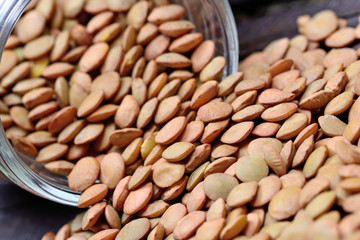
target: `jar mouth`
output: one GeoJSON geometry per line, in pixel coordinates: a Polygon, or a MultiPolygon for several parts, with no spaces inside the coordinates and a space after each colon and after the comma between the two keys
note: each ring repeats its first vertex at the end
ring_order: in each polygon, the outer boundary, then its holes
{"type": "MultiPolygon", "coordinates": [[[[11,181],[27,191],[38,196],[66,205],[72,206],[76,206],[80,196],[79,192],[72,191],[68,186],[66,177],[52,173],[43,167],[41,163],[36,162],[34,158],[27,155],[15,149],[7,138],[2,124],[0,124],[0,171],[11,181]]],[[[198,30],[204,34],[204,39],[212,39],[218,47],[215,54],[225,56],[227,63],[223,73],[223,77],[238,71],[238,52],[239,52],[237,31],[234,17],[228,0],[200,0],[196,1],[188,0],[172,0],[171,2],[183,5],[187,9],[185,18],[195,22],[199,22],[200,28],[195,24],[198,30]]],[[[17,21],[31,0],[20,0],[16,1],[3,1],[0,5],[0,56],[1,56],[7,40],[17,21]]]]}

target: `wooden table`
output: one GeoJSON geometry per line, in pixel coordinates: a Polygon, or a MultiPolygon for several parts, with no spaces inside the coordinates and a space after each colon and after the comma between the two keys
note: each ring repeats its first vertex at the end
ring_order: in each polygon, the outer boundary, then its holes
{"type": "MultiPolygon", "coordinates": [[[[293,36],[297,34],[295,21],[298,15],[307,14],[313,14],[322,9],[334,9],[340,17],[347,18],[352,26],[356,26],[360,7],[360,0],[308,0],[304,1],[276,0],[272,1],[268,0],[232,0],[231,2],[238,26],[239,39],[240,45],[240,57],[242,58],[253,51],[260,50],[268,43],[272,40],[285,36],[293,36]]],[[[0,239],[9,240],[33,240],[40,239],[43,234],[48,231],[56,231],[65,223],[73,218],[81,210],[71,207],[63,206],[40,198],[30,194],[16,186],[0,180],[0,239]]]]}

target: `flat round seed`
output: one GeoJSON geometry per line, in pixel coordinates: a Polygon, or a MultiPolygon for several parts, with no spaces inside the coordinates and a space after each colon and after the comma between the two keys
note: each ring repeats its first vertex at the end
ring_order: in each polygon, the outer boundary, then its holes
{"type": "Polygon", "coordinates": [[[290,93],[279,90],[270,88],[263,91],[258,97],[258,102],[261,104],[267,104],[272,105],[293,100],[295,96],[293,93],[290,93]]]}
{"type": "Polygon", "coordinates": [[[155,167],[153,171],[153,180],[156,185],[162,188],[169,187],[182,178],[185,172],[185,168],[184,164],[178,163],[172,163],[164,162],[155,167]]]}
{"type": "Polygon", "coordinates": [[[290,172],[280,177],[281,183],[283,188],[291,186],[297,186],[301,188],[302,188],[305,183],[305,177],[302,171],[296,170],[291,170],[290,172]]]}
{"type": "Polygon", "coordinates": [[[204,128],[204,123],[201,121],[193,121],[189,123],[188,123],[185,128],[184,131],[179,138],[179,141],[186,142],[194,142],[202,135],[204,128]]]}
{"type": "Polygon", "coordinates": [[[141,129],[133,128],[125,128],[123,129],[114,131],[110,136],[110,140],[112,144],[121,147],[125,147],[135,139],[139,137],[143,134],[143,131],[141,129]]]}
{"type": "Polygon", "coordinates": [[[117,185],[113,193],[113,197],[112,204],[115,210],[120,211],[122,210],[124,202],[128,195],[129,194],[128,185],[130,178],[130,176],[125,176],[127,177],[122,178],[117,185]]]}
{"type": "Polygon", "coordinates": [[[294,143],[293,144],[292,140],[288,140],[290,141],[286,142],[280,152],[280,155],[284,162],[287,170],[291,165],[294,157],[295,155],[296,149],[294,143]]]}
{"type": "Polygon", "coordinates": [[[142,217],[153,218],[161,216],[166,210],[170,205],[162,200],[157,200],[151,203],[150,203],[143,208],[138,214],[138,216],[142,217]]]}
{"type": "Polygon", "coordinates": [[[117,46],[110,48],[110,49],[101,68],[101,72],[103,73],[111,71],[118,71],[119,69],[125,53],[123,49],[119,46],[117,46]]]}
{"type": "Polygon", "coordinates": [[[239,82],[236,86],[235,89],[236,94],[240,95],[246,92],[253,90],[260,90],[265,87],[265,82],[263,79],[257,78],[249,78],[239,82]]]}
{"type": "Polygon", "coordinates": [[[294,137],[299,133],[306,127],[308,120],[307,116],[305,114],[301,113],[295,113],[285,121],[275,136],[280,139],[286,139],[284,140],[290,139],[294,137]]]}
{"type": "Polygon", "coordinates": [[[107,205],[105,209],[105,218],[107,222],[110,226],[112,228],[117,229],[121,229],[121,220],[119,215],[115,209],[110,205],[107,205]]]}
{"type": "Polygon", "coordinates": [[[266,162],[273,171],[279,176],[284,175],[286,172],[286,166],[278,151],[269,144],[264,144],[263,146],[264,158],[266,162]]]}
{"type": "Polygon", "coordinates": [[[78,201],[78,206],[79,208],[83,208],[88,207],[102,200],[106,195],[108,191],[108,189],[106,185],[104,184],[96,184],[86,189],[81,195],[78,201]]]}
{"type": "Polygon", "coordinates": [[[329,47],[334,48],[344,47],[351,44],[354,40],[355,42],[355,30],[354,28],[346,27],[345,28],[341,28],[333,33],[325,39],[325,45],[329,47]]]}
{"type": "Polygon", "coordinates": [[[157,124],[161,124],[166,122],[173,118],[178,111],[180,107],[180,103],[181,103],[179,96],[173,96],[165,99],[160,102],[158,108],[154,117],[154,122],[157,124]]]}
{"type": "MultiPolygon", "coordinates": [[[[155,137],[157,134],[157,132],[154,132],[152,131],[147,134],[146,134],[142,137],[145,139],[142,144],[140,150],[141,155],[142,159],[146,159],[150,154],[157,145],[155,141],[155,137]]],[[[164,151],[163,150],[162,146],[159,146],[157,150],[154,150],[154,154],[156,152],[155,157],[160,152],[164,151]]],[[[157,131],[158,129],[155,125],[152,130],[157,131]]],[[[161,152],[160,155],[161,157],[161,152]]]]}
{"type": "Polygon", "coordinates": [[[288,85],[294,83],[296,79],[300,77],[300,71],[298,70],[291,70],[284,72],[274,77],[271,87],[276,88],[282,90],[288,85]]]}
{"type": "Polygon", "coordinates": [[[207,122],[211,122],[216,121],[223,120],[229,117],[233,110],[231,105],[227,103],[223,102],[209,102],[209,103],[202,105],[198,110],[198,116],[202,121],[207,122]]]}
{"type": "Polygon", "coordinates": [[[225,172],[230,166],[236,162],[236,158],[232,157],[224,157],[217,159],[208,165],[204,173],[205,178],[206,177],[211,174],[218,173],[225,173],[225,172]]]}
{"type": "Polygon", "coordinates": [[[24,57],[28,59],[35,59],[43,56],[50,52],[54,45],[54,40],[55,40],[54,36],[50,35],[44,35],[40,37],[33,40],[29,42],[24,46],[23,53],[24,57]]]}
{"type": "Polygon", "coordinates": [[[245,227],[247,223],[247,217],[245,213],[244,214],[241,208],[238,208],[233,210],[229,213],[227,218],[227,222],[225,226],[221,232],[220,237],[222,239],[232,239],[236,236],[240,234],[240,233],[245,227]]]}
{"type": "MultiPolygon", "coordinates": [[[[152,39],[156,37],[158,33],[158,28],[157,26],[153,24],[148,22],[149,23],[145,23],[140,29],[138,33],[136,38],[136,42],[143,45],[149,43],[152,39]]],[[[165,33],[164,35],[166,35],[165,33]]]]}
{"type": "Polygon", "coordinates": [[[251,201],[255,196],[257,192],[258,183],[254,181],[250,182],[242,183],[233,188],[229,194],[226,200],[227,204],[232,208],[239,207],[251,201]]]}
{"type": "Polygon", "coordinates": [[[98,122],[103,121],[113,116],[116,112],[118,108],[118,106],[114,104],[108,104],[101,106],[98,108],[88,116],[87,116],[86,120],[90,122],[98,122]]]}
{"type": "Polygon", "coordinates": [[[103,132],[104,128],[104,124],[98,123],[96,124],[89,124],[82,129],[76,136],[74,139],[74,143],[77,145],[88,143],[92,142],[93,141],[103,132]]]}
{"type": "Polygon", "coordinates": [[[234,100],[231,104],[234,110],[234,112],[237,112],[242,109],[254,103],[256,99],[257,95],[257,91],[253,90],[251,91],[250,91],[241,95],[234,100]]]}
{"type": "Polygon", "coordinates": [[[316,174],[318,170],[324,162],[327,156],[327,149],[325,146],[321,146],[313,151],[309,156],[307,159],[303,168],[304,176],[307,178],[309,178],[315,175],[317,175],[316,174]]]}
{"type": "Polygon", "coordinates": [[[353,164],[349,164],[344,166],[343,166],[339,169],[338,173],[340,176],[344,178],[349,177],[357,177],[360,169],[357,165],[353,164]]]}
{"type": "Polygon", "coordinates": [[[238,150],[239,148],[236,146],[224,144],[214,148],[211,153],[211,157],[215,159],[217,158],[226,157],[235,154],[238,150]]]}
{"type": "Polygon", "coordinates": [[[227,144],[231,144],[238,143],[245,139],[251,132],[254,126],[254,122],[245,121],[245,122],[238,123],[229,128],[221,137],[220,141],[227,144]]]}
{"type": "Polygon", "coordinates": [[[64,77],[60,77],[55,80],[54,88],[55,94],[56,92],[57,99],[62,107],[67,106],[69,103],[69,86],[67,81],[64,77]]]}
{"type": "Polygon", "coordinates": [[[52,161],[57,159],[64,155],[65,155],[68,150],[69,147],[67,145],[56,143],[54,143],[44,147],[39,151],[37,156],[36,157],[36,161],[42,163],[44,163],[52,161]]]}
{"type": "Polygon", "coordinates": [[[171,52],[184,53],[189,51],[193,49],[202,42],[203,38],[203,34],[201,33],[188,33],[190,34],[186,34],[172,41],[169,47],[169,51],[171,52]]]}
{"type": "Polygon", "coordinates": [[[279,177],[275,175],[270,175],[263,178],[258,182],[258,186],[256,195],[251,202],[252,207],[259,207],[263,206],[269,202],[277,192],[279,192],[281,188],[281,182],[279,177]]]}
{"type": "Polygon", "coordinates": [[[120,75],[125,76],[129,74],[132,70],[136,62],[143,54],[143,47],[139,45],[136,45],[132,47],[125,53],[124,58],[120,67],[120,75]]]}
{"type": "Polygon", "coordinates": [[[321,78],[323,76],[324,72],[324,67],[321,65],[315,65],[308,68],[303,71],[302,70],[301,76],[306,78],[306,85],[308,85],[316,80],[321,78]]]}
{"type": "Polygon", "coordinates": [[[311,124],[302,130],[295,139],[294,142],[295,147],[297,147],[298,148],[304,140],[312,135],[313,135],[314,137],[318,130],[318,124],[316,123],[312,123],[314,124],[311,124]]]}
{"type": "Polygon", "coordinates": [[[221,231],[225,225],[225,219],[223,218],[220,218],[216,219],[208,220],[201,225],[196,232],[195,239],[195,240],[206,239],[218,239],[221,231]]]}
{"type": "Polygon", "coordinates": [[[14,85],[14,86],[12,89],[13,92],[18,94],[22,95],[28,92],[37,88],[41,88],[42,87],[46,84],[46,80],[42,78],[33,78],[29,79],[23,80],[14,85]]]}
{"type": "Polygon", "coordinates": [[[267,176],[269,172],[269,168],[263,157],[258,156],[254,155],[247,155],[249,156],[245,156],[238,159],[236,167],[236,175],[238,179],[244,182],[255,181],[259,181],[263,178],[267,176]]]}
{"type": "Polygon", "coordinates": [[[357,57],[356,52],[354,49],[350,48],[340,48],[338,49],[333,49],[328,52],[323,61],[323,65],[327,68],[337,63],[342,63],[344,67],[346,67],[357,60],[357,57]]]}
{"type": "Polygon", "coordinates": [[[114,17],[114,13],[110,11],[105,11],[107,12],[103,12],[96,15],[90,19],[86,27],[87,31],[91,34],[92,34],[98,31],[109,24],[113,18],[114,17]]]}
{"type": "Polygon", "coordinates": [[[348,91],[340,94],[331,100],[326,106],[324,110],[325,115],[326,114],[333,115],[337,115],[342,113],[349,109],[353,103],[354,93],[350,91],[348,91]]]}
{"type": "Polygon", "coordinates": [[[56,101],[53,101],[49,102],[41,104],[34,108],[30,111],[28,116],[30,121],[32,121],[40,119],[52,113],[58,109],[59,105],[60,104],[56,101]]]}
{"type": "Polygon", "coordinates": [[[32,10],[28,12],[23,16],[22,16],[20,20],[16,25],[15,31],[18,37],[22,43],[26,43],[30,41],[40,35],[41,35],[45,28],[46,20],[44,15],[40,12],[36,10],[32,10]],[[35,25],[31,24],[33,23],[37,23],[35,25]]]}
{"type": "Polygon", "coordinates": [[[166,36],[162,35],[158,35],[158,36],[151,40],[147,46],[146,47],[144,52],[145,60],[150,61],[150,60],[154,60],[158,57],[166,52],[170,43],[170,38],[166,36]]]}
{"type": "Polygon", "coordinates": [[[139,114],[140,109],[138,104],[134,96],[130,95],[126,95],[122,101],[115,115],[114,120],[115,123],[118,127],[123,128],[129,127],[133,125],[139,114]]]}
{"type": "Polygon", "coordinates": [[[159,27],[159,31],[163,34],[170,37],[176,38],[181,36],[185,34],[190,32],[195,29],[195,27],[193,23],[187,20],[178,20],[176,21],[169,21],[162,23],[159,27]]]}
{"type": "Polygon", "coordinates": [[[190,59],[191,59],[192,65],[192,69],[194,73],[197,73],[203,70],[204,67],[209,63],[213,56],[215,51],[215,46],[212,40],[206,40],[197,47],[193,52],[190,59]]]}
{"type": "Polygon", "coordinates": [[[36,156],[38,153],[38,151],[34,145],[26,138],[19,137],[15,137],[11,139],[11,141],[14,147],[24,153],[30,156],[36,156]]]}
{"type": "Polygon", "coordinates": [[[79,62],[79,69],[84,72],[89,72],[95,69],[101,65],[105,59],[106,56],[108,52],[109,48],[108,44],[104,43],[100,42],[102,43],[96,43],[88,48],[80,59],[79,62]]]}
{"type": "Polygon", "coordinates": [[[266,109],[261,115],[261,118],[267,121],[275,122],[284,120],[288,118],[297,111],[298,107],[297,104],[290,102],[288,103],[281,103],[274,106],[266,109]]]}
{"type": "Polygon", "coordinates": [[[327,37],[333,32],[335,31],[338,25],[336,14],[333,11],[329,10],[324,10],[314,15],[312,19],[305,25],[305,34],[308,39],[312,41],[319,41],[323,40],[327,37]]]}
{"type": "Polygon", "coordinates": [[[189,106],[193,109],[196,109],[208,102],[217,95],[218,89],[218,82],[216,81],[208,81],[200,86],[195,92],[191,100],[191,105],[189,106]]]}
{"type": "Polygon", "coordinates": [[[0,77],[3,77],[8,73],[15,67],[18,62],[18,60],[15,52],[10,50],[5,50],[1,58],[0,69],[0,77]]]}
{"type": "Polygon", "coordinates": [[[315,218],[326,212],[330,209],[331,209],[336,200],[336,197],[335,192],[331,191],[327,191],[321,193],[312,200],[308,204],[305,209],[305,213],[309,216],[313,218],[315,218]]]}
{"type": "Polygon", "coordinates": [[[226,64],[226,60],[224,57],[220,56],[213,58],[209,63],[204,66],[199,75],[200,81],[204,82],[215,79],[219,79],[222,75],[223,69],[224,69],[226,64]]]}
{"type": "Polygon", "coordinates": [[[186,201],[186,206],[188,210],[188,212],[198,211],[199,210],[204,206],[207,199],[207,197],[204,190],[204,185],[203,181],[197,184],[188,195],[188,197],[186,201]]]}
{"type": "Polygon", "coordinates": [[[30,134],[26,136],[26,139],[30,141],[33,145],[40,147],[42,147],[54,142],[56,142],[56,138],[50,133],[46,131],[35,131],[37,132],[30,133],[30,134]]]}
{"type": "Polygon", "coordinates": [[[177,53],[163,53],[163,54],[155,58],[157,63],[166,67],[173,68],[185,68],[191,66],[191,61],[185,56],[181,54],[177,53]]]}
{"type": "Polygon", "coordinates": [[[158,25],[168,21],[181,19],[185,12],[185,11],[184,7],[179,5],[173,4],[168,4],[170,5],[166,5],[158,7],[157,7],[152,10],[147,18],[148,21],[158,25]]]}
{"type": "Polygon", "coordinates": [[[263,158],[265,157],[263,150],[263,145],[265,144],[269,144],[275,149],[279,152],[281,151],[282,147],[282,142],[275,138],[259,138],[251,141],[247,148],[247,153],[250,155],[255,155],[259,156],[263,158]]]}
{"type": "Polygon", "coordinates": [[[360,182],[358,177],[350,177],[345,179],[340,182],[339,186],[344,189],[351,192],[357,192],[359,188],[360,185],[359,184],[360,182]]]}
{"type": "Polygon", "coordinates": [[[83,100],[78,109],[77,112],[78,117],[83,117],[90,114],[92,112],[101,104],[104,98],[104,92],[101,90],[96,90],[92,92],[83,100]]]}
{"type": "Polygon", "coordinates": [[[356,212],[359,208],[358,200],[360,195],[360,194],[352,194],[354,195],[347,196],[344,200],[342,204],[343,209],[347,212],[356,212]]]}
{"type": "Polygon", "coordinates": [[[238,183],[237,179],[234,177],[227,174],[221,173],[217,173],[209,175],[205,178],[204,183],[204,189],[206,194],[210,199],[215,200],[219,198],[223,198],[226,199],[231,191],[238,183]]]}
{"type": "Polygon", "coordinates": [[[206,213],[203,211],[195,211],[188,214],[181,219],[176,225],[174,229],[173,236],[177,239],[187,239],[191,236],[192,236],[205,220],[206,218],[206,213]]]}
{"type": "Polygon", "coordinates": [[[222,132],[227,127],[229,123],[229,119],[225,120],[210,123],[204,128],[204,132],[200,140],[203,143],[210,143],[214,141],[222,132]]]}
{"type": "Polygon", "coordinates": [[[188,142],[176,142],[168,147],[163,151],[162,156],[163,158],[170,162],[177,162],[182,160],[186,158],[190,153],[194,151],[195,147],[194,145],[188,142]]]}
{"type": "Polygon", "coordinates": [[[103,42],[108,42],[112,40],[121,32],[122,28],[121,24],[119,23],[113,23],[109,25],[100,30],[94,37],[93,40],[94,43],[103,42]]]}
{"type": "Polygon", "coordinates": [[[129,190],[132,190],[141,185],[149,176],[151,172],[151,166],[141,166],[137,168],[134,173],[131,177],[128,186],[129,190]]]}
{"type": "Polygon", "coordinates": [[[139,211],[144,208],[151,198],[153,193],[153,187],[151,182],[149,182],[144,184],[130,192],[125,201],[123,209],[124,213],[130,215],[135,213],[139,211]]]}
{"type": "Polygon", "coordinates": [[[280,129],[281,125],[277,123],[263,122],[265,123],[260,123],[260,124],[254,127],[251,133],[252,134],[256,136],[263,137],[269,137],[274,136],[279,129],[280,129]]]}
{"type": "Polygon", "coordinates": [[[113,103],[118,104],[124,97],[125,96],[130,92],[132,83],[132,78],[130,77],[122,77],[120,80],[120,89],[119,89],[117,94],[114,96],[113,103]]]}
{"type": "Polygon", "coordinates": [[[289,46],[290,40],[287,38],[282,38],[272,42],[268,45],[266,46],[264,50],[265,54],[265,59],[268,64],[272,64],[277,61],[281,59],[285,54],[289,46]]]}
{"type": "Polygon", "coordinates": [[[113,152],[114,153],[109,153],[105,155],[101,162],[100,167],[100,181],[106,185],[110,190],[115,189],[115,188],[119,182],[123,177],[125,173],[125,164],[123,159],[121,155],[117,153],[113,152]]]}
{"type": "Polygon", "coordinates": [[[176,79],[167,83],[159,92],[157,96],[159,101],[161,101],[168,97],[175,95],[179,89],[181,84],[181,80],[180,79],[176,79]]]}
{"type": "Polygon", "coordinates": [[[57,133],[61,131],[62,130],[74,120],[76,115],[76,108],[72,106],[68,107],[66,107],[58,111],[52,118],[52,119],[49,124],[48,128],[50,133],[57,133]]]}
{"type": "Polygon", "coordinates": [[[186,207],[182,204],[180,203],[176,203],[172,205],[165,211],[160,220],[160,223],[164,226],[165,230],[165,235],[167,236],[172,233],[176,225],[187,213],[186,207]]]}
{"type": "Polygon", "coordinates": [[[292,166],[293,168],[298,166],[302,164],[307,158],[312,151],[314,146],[314,138],[313,136],[309,136],[308,138],[303,141],[303,142],[298,148],[295,154],[292,162],[292,166]]]}
{"type": "MultiPolygon", "coordinates": [[[[289,71],[294,62],[290,59],[281,59],[275,62],[269,67],[268,72],[273,76],[275,76],[284,72],[289,71]]],[[[290,43],[291,45],[291,42],[290,43]]]]}
{"type": "Polygon", "coordinates": [[[319,117],[318,121],[321,128],[327,136],[339,136],[343,135],[344,131],[346,127],[346,123],[342,122],[340,119],[335,116],[330,115],[326,115],[319,117]]]}
{"type": "Polygon", "coordinates": [[[120,85],[121,83],[119,74],[116,72],[107,72],[100,75],[93,80],[91,87],[91,91],[99,90],[103,90],[104,94],[104,100],[109,100],[116,95],[117,91],[120,89],[120,85]]]}
{"type": "Polygon", "coordinates": [[[8,88],[12,86],[18,82],[20,80],[24,78],[30,73],[30,69],[31,67],[30,62],[23,62],[13,67],[10,72],[2,78],[1,83],[1,87],[4,88],[8,88]]]}
{"type": "Polygon", "coordinates": [[[155,138],[155,142],[159,144],[170,144],[176,140],[180,135],[182,133],[186,126],[186,118],[182,116],[181,117],[177,117],[171,120],[163,126],[156,136],[155,138]]]}
{"type": "Polygon", "coordinates": [[[303,207],[308,203],[317,195],[321,192],[329,188],[330,184],[330,183],[327,179],[319,177],[316,177],[305,184],[304,188],[301,190],[299,202],[300,206],[303,207]]]}
{"type": "Polygon", "coordinates": [[[46,78],[54,79],[55,78],[62,76],[66,76],[72,73],[74,69],[74,66],[68,63],[62,62],[56,62],[58,63],[54,63],[46,67],[43,71],[41,75],[46,78]]]}
{"type": "Polygon", "coordinates": [[[81,227],[83,230],[87,230],[94,226],[95,224],[103,213],[105,209],[106,205],[106,202],[102,202],[96,204],[87,210],[84,216],[83,217],[81,227]]]}
{"type": "Polygon", "coordinates": [[[182,194],[185,189],[188,178],[189,177],[185,175],[184,177],[175,183],[170,187],[164,190],[161,196],[161,197],[164,201],[168,201],[172,200],[176,198],[181,194],[182,194]]]}
{"type": "MultiPolygon", "coordinates": [[[[30,120],[29,121],[28,115],[29,113],[27,109],[23,107],[17,106],[15,106],[10,109],[10,115],[13,122],[14,120],[15,124],[24,129],[30,131],[34,130],[34,126],[30,120]]],[[[3,124],[4,124],[4,120],[2,119],[3,124]]]]}
{"type": "Polygon", "coordinates": [[[115,239],[118,240],[122,239],[127,240],[138,240],[143,239],[144,236],[149,232],[150,228],[150,221],[146,218],[140,218],[131,221],[122,228],[118,234],[115,239]]]}
{"type": "Polygon", "coordinates": [[[269,212],[270,216],[278,220],[283,220],[295,215],[299,208],[300,207],[298,203],[301,189],[299,187],[295,186],[291,186],[291,187],[284,188],[274,195],[269,204],[269,212]]]}
{"type": "Polygon", "coordinates": [[[209,221],[215,219],[221,218],[225,218],[226,214],[226,210],[225,201],[223,198],[220,198],[218,199],[212,203],[207,212],[207,217],[206,215],[207,221],[209,221]]]}
{"type": "Polygon", "coordinates": [[[141,138],[137,138],[131,142],[123,151],[122,154],[122,158],[123,156],[126,165],[129,165],[134,163],[138,158],[141,150],[141,146],[143,142],[143,139],[141,138]]]}
{"type": "Polygon", "coordinates": [[[54,93],[54,91],[52,88],[48,87],[41,87],[43,88],[38,88],[30,91],[25,94],[22,98],[22,102],[26,108],[32,108],[37,106],[50,100],[52,97],[54,93]]]}
{"type": "Polygon", "coordinates": [[[51,172],[61,175],[68,176],[72,170],[75,165],[73,163],[63,160],[56,160],[58,161],[53,161],[45,164],[44,167],[46,169],[50,171],[51,172]]]}
{"type": "Polygon", "coordinates": [[[83,120],[77,120],[66,127],[62,130],[58,136],[58,142],[61,143],[67,143],[73,140],[78,133],[85,127],[86,122],[83,120]]]}
{"type": "Polygon", "coordinates": [[[147,89],[145,84],[143,80],[140,78],[134,78],[132,82],[131,90],[132,94],[135,98],[140,107],[141,106],[143,105],[143,104],[146,100],[147,93],[147,89]]]}
{"type": "Polygon", "coordinates": [[[265,107],[259,104],[255,104],[255,105],[248,106],[234,114],[231,119],[236,122],[240,122],[253,120],[260,116],[265,109],[265,107]]]}
{"type": "Polygon", "coordinates": [[[209,144],[204,144],[197,146],[194,151],[189,157],[186,161],[186,171],[189,172],[193,171],[196,168],[206,161],[210,155],[211,151],[211,145],[209,144]]]}
{"type": "Polygon", "coordinates": [[[64,55],[61,59],[61,61],[67,62],[71,62],[70,63],[78,61],[81,57],[86,51],[88,47],[86,46],[80,46],[72,49],[64,55]]]}

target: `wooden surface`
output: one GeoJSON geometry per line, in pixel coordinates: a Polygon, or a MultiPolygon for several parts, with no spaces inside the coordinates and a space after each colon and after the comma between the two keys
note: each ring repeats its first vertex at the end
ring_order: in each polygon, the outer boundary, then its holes
{"type": "MultiPolygon", "coordinates": [[[[285,0],[231,0],[231,2],[238,27],[240,46],[240,54],[241,58],[253,51],[260,50],[268,43],[272,40],[285,36],[292,36],[296,35],[296,16],[304,14],[313,14],[319,10],[328,8],[336,11],[339,16],[349,19],[349,23],[353,26],[357,24],[357,19],[360,8],[360,0],[299,0],[295,1],[285,0]]],[[[40,239],[43,234],[48,231],[55,231],[61,227],[64,223],[72,219],[81,210],[71,207],[63,206],[40,198],[32,195],[16,186],[0,180],[0,240],[33,240],[40,239]]]]}

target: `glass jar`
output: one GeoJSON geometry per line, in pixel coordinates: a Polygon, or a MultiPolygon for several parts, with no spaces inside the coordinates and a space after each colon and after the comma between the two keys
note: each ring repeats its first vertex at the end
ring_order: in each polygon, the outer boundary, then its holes
{"type": "MultiPolygon", "coordinates": [[[[7,138],[4,130],[1,124],[0,129],[0,170],[8,180],[16,184],[26,190],[41,197],[66,205],[76,206],[80,194],[69,189],[67,183],[66,177],[60,176],[47,171],[42,165],[38,163],[32,158],[16,150],[11,144],[7,138]]],[[[186,13],[185,17],[191,21],[196,25],[196,31],[204,33],[204,39],[209,39],[214,41],[216,47],[215,56],[224,56],[227,61],[227,65],[224,71],[224,77],[237,71],[238,63],[238,39],[236,27],[233,15],[228,0],[173,0],[171,2],[183,5],[186,9],[186,13]]],[[[14,26],[28,4],[32,0],[18,0],[10,1],[0,1],[0,54],[2,54],[3,49],[8,38],[14,26]]]]}

